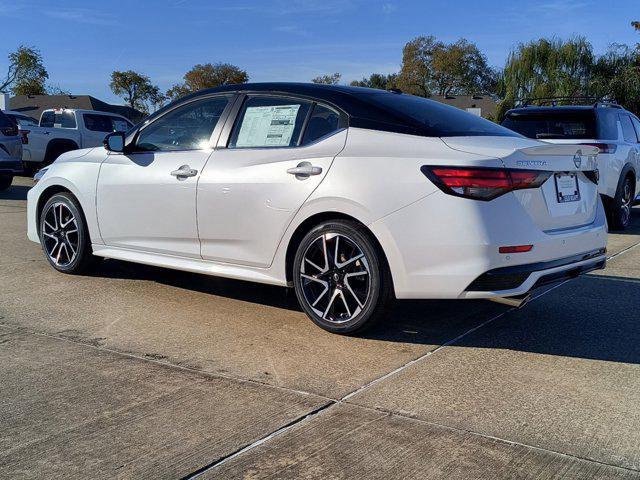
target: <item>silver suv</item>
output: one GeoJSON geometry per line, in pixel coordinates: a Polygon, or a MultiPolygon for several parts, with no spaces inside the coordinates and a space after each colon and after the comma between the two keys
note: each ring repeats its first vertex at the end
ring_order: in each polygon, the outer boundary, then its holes
{"type": "Polygon", "coordinates": [[[22,139],[17,124],[0,110],[0,191],[8,189],[11,185],[14,175],[22,173],[22,139]]]}
{"type": "Polygon", "coordinates": [[[551,99],[531,99],[541,104],[538,106],[526,105],[508,111],[502,125],[527,137],[550,143],[580,144],[598,147],[600,152],[597,158],[599,177],[598,188],[607,214],[610,230],[624,230],[630,223],[631,209],[640,190],[640,120],[632,113],[614,103],[597,101],[591,104],[591,97],[560,97],[551,99]],[[588,101],[588,105],[577,105],[578,100],[588,101]],[[570,102],[563,106],[557,102],[570,102]],[[552,103],[545,107],[543,103],[552,103]]]}

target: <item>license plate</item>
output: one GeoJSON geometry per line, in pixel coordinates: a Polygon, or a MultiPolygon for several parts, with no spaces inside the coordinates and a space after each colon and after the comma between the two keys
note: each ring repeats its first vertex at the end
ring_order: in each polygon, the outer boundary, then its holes
{"type": "Polygon", "coordinates": [[[579,190],[577,174],[573,173],[557,173],[554,175],[557,195],[557,201],[560,203],[572,202],[580,200],[580,192],[579,190]]]}

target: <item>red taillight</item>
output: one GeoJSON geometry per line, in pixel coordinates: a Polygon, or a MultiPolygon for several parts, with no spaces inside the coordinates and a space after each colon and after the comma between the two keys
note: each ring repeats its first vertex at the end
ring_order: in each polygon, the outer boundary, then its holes
{"type": "Polygon", "coordinates": [[[0,132],[5,136],[14,136],[18,135],[18,128],[15,126],[10,126],[6,127],[0,127],[0,132]]]}
{"type": "Polygon", "coordinates": [[[503,246],[499,247],[499,253],[504,254],[522,253],[531,251],[533,247],[533,245],[519,245],[517,246],[503,246]]]}
{"type": "Polygon", "coordinates": [[[20,130],[21,137],[22,141],[22,144],[28,144],[29,142],[28,135],[30,132],[30,130],[20,130]]]}
{"type": "Polygon", "coordinates": [[[429,179],[445,193],[457,196],[481,200],[490,200],[510,191],[521,189],[536,188],[542,185],[550,176],[553,172],[529,170],[493,168],[424,166],[420,169],[429,179]]]}
{"type": "Polygon", "coordinates": [[[600,150],[599,153],[606,154],[612,154],[616,152],[617,146],[616,144],[600,143],[581,143],[580,145],[590,146],[598,148],[600,150]]]}

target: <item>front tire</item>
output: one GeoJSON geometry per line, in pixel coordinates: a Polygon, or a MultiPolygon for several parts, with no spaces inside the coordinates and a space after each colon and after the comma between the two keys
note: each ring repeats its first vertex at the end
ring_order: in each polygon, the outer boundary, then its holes
{"type": "Polygon", "coordinates": [[[4,191],[10,188],[11,184],[12,186],[13,176],[11,175],[0,175],[0,191],[4,191]]]}
{"type": "Polygon", "coordinates": [[[52,196],[45,204],[40,215],[39,231],[40,241],[46,258],[52,267],[58,271],[69,274],[79,274],[85,271],[93,265],[96,258],[92,253],[91,244],[85,219],[77,199],[71,193],[63,192],[52,196]]]}
{"type": "Polygon", "coordinates": [[[610,200],[609,218],[611,230],[623,230],[627,228],[630,222],[633,203],[635,196],[635,188],[633,180],[630,176],[625,176],[618,187],[615,197],[610,200]]]}
{"type": "Polygon", "coordinates": [[[314,323],[332,333],[350,334],[370,328],[384,316],[393,297],[391,277],[384,257],[366,230],[356,222],[341,220],[335,220],[318,225],[305,236],[298,247],[294,261],[293,276],[295,292],[301,307],[314,323]]]}

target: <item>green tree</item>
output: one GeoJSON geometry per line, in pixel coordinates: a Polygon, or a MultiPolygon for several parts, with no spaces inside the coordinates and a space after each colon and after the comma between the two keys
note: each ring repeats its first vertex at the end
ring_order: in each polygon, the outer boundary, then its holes
{"type": "Polygon", "coordinates": [[[485,55],[481,53],[476,45],[464,39],[448,44],[438,40],[432,36],[421,36],[407,43],[403,50],[402,66],[397,81],[399,87],[408,93],[427,97],[431,95],[467,94],[491,92],[495,89],[496,81],[496,72],[489,66],[485,55]]]}
{"type": "Polygon", "coordinates": [[[590,44],[584,37],[576,37],[565,42],[557,38],[547,39],[543,38],[538,40],[520,44],[509,55],[498,82],[498,94],[503,99],[499,106],[497,120],[501,120],[508,109],[513,107],[517,102],[526,98],[587,96],[592,94],[591,84],[595,58],[590,44]]]}
{"type": "Polygon", "coordinates": [[[9,65],[5,78],[0,81],[0,92],[6,92],[9,88],[14,95],[34,95],[46,93],[45,83],[48,77],[48,74],[43,64],[43,60],[40,51],[33,47],[22,45],[8,55],[9,65]]]}
{"type": "Polygon", "coordinates": [[[335,73],[333,74],[323,75],[313,78],[311,81],[316,84],[323,84],[334,85],[338,84],[340,80],[342,75],[339,73],[335,73]]]}
{"type": "Polygon", "coordinates": [[[387,90],[393,88],[397,88],[397,74],[389,74],[387,75],[383,74],[375,73],[366,78],[366,77],[359,81],[357,80],[350,83],[351,86],[354,86],[371,88],[387,90]]]}
{"type": "Polygon", "coordinates": [[[246,83],[249,78],[247,72],[234,65],[226,63],[218,63],[214,64],[209,63],[205,64],[197,64],[183,76],[184,82],[173,86],[167,92],[167,96],[173,100],[183,96],[206,88],[211,88],[231,84],[239,84],[246,83]]]}
{"type": "Polygon", "coordinates": [[[111,75],[110,88],[114,94],[120,96],[132,107],[146,113],[149,113],[149,106],[161,103],[163,97],[158,87],[152,84],[149,77],[131,70],[125,71],[114,71],[111,75]]]}

